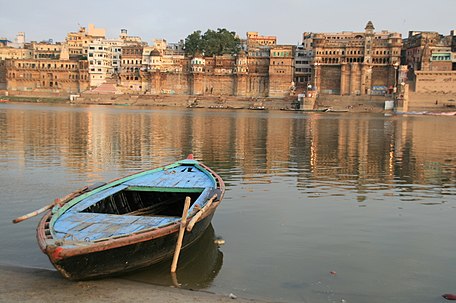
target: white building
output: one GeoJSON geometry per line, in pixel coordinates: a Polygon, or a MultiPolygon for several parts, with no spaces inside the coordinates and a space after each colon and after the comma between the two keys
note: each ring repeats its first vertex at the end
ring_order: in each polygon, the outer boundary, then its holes
{"type": "Polygon", "coordinates": [[[96,87],[106,82],[106,79],[110,78],[115,73],[120,72],[121,62],[121,57],[123,41],[119,40],[105,39],[99,39],[90,44],[88,50],[89,74],[91,87],[96,87]]]}

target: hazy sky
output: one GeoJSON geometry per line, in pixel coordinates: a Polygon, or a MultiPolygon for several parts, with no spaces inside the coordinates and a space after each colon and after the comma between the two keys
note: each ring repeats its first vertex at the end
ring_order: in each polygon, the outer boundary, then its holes
{"type": "Polygon", "coordinates": [[[367,22],[371,19],[377,31],[385,30],[402,33],[405,38],[409,30],[435,31],[447,35],[452,29],[456,30],[456,0],[381,0],[377,1],[367,0],[315,0],[311,1],[305,0],[194,0],[190,1],[174,0],[163,0],[159,1],[149,0],[81,0],[77,1],[57,0],[0,0],[1,15],[0,20],[0,36],[13,40],[18,31],[26,32],[26,41],[39,41],[51,38],[55,41],[64,41],[67,32],[76,31],[81,27],[93,23],[97,27],[106,28],[108,38],[117,38],[122,28],[127,29],[129,35],[142,37],[148,43],[154,38],[163,38],[170,42],[175,42],[186,37],[197,29],[204,32],[208,29],[226,28],[237,33],[244,39],[246,31],[256,31],[263,35],[277,36],[279,44],[298,44],[304,31],[319,32],[363,31],[367,22]]]}

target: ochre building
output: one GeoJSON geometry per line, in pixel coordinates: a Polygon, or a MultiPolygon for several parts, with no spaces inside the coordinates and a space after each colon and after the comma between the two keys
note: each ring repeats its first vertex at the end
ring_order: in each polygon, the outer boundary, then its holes
{"type": "MultiPolygon", "coordinates": [[[[408,67],[408,78],[412,84],[411,88],[414,92],[427,94],[436,93],[451,94],[456,94],[456,32],[452,30],[448,36],[441,35],[437,32],[415,31],[410,31],[408,37],[404,41],[403,52],[405,56],[404,60],[408,67]]],[[[447,98],[454,100],[452,95],[447,98]]]]}
{"type": "Polygon", "coordinates": [[[402,41],[401,34],[387,31],[375,32],[373,24],[369,20],[363,32],[316,33],[307,36],[312,42],[313,53],[312,64],[313,73],[312,86],[318,93],[340,95],[358,95],[383,94],[397,85],[395,81],[400,61],[402,41]]]}
{"type": "Polygon", "coordinates": [[[12,59],[6,61],[6,70],[7,90],[12,91],[28,91],[56,93],[64,93],[68,94],[80,92],[89,89],[89,82],[88,65],[87,60],[51,60],[29,59],[12,59]]]}

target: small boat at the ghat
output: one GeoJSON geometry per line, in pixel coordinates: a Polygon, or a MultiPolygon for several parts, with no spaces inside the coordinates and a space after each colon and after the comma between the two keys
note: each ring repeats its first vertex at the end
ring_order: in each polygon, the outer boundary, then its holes
{"type": "MultiPolygon", "coordinates": [[[[209,168],[189,155],[187,159],[179,161],[161,168],[144,171],[103,184],[84,188],[62,199],[58,199],[52,204],[29,215],[34,215],[47,207],[47,212],[41,220],[37,228],[37,237],[40,248],[49,258],[54,267],[65,277],[72,280],[82,280],[122,273],[149,266],[167,259],[171,259],[177,250],[176,246],[187,247],[194,243],[204,232],[209,225],[216,209],[223,197],[225,189],[223,179],[209,168]]],[[[25,220],[23,216],[12,221],[16,223],[25,220]]]]}

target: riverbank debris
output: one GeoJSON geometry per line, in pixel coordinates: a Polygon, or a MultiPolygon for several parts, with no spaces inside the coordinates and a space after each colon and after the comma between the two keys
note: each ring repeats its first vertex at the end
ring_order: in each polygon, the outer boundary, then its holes
{"type": "Polygon", "coordinates": [[[448,294],[444,294],[441,296],[447,300],[456,300],[456,294],[452,294],[446,293],[448,294]]]}
{"type": "Polygon", "coordinates": [[[225,240],[219,237],[217,237],[214,241],[215,244],[219,246],[221,246],[225,244],[225,240]]]}

